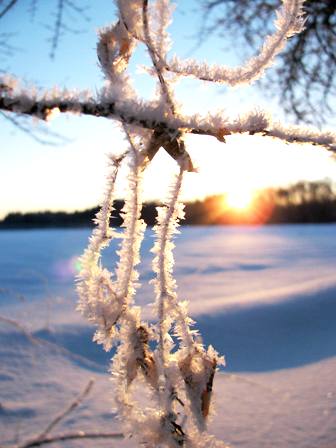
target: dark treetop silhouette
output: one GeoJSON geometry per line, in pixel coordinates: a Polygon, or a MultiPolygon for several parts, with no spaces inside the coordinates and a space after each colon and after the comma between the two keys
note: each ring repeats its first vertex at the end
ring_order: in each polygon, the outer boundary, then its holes
{"type": "MultiPolygon", "coordinates": [[[[280,106],[289,114],[295,117],[300,122],[309,122],[320,125],[333,116],[335,111],[333,104],[336,92],[336,58],[334,50],[336,46],[336,2],[332,0],[305,0],[305,11],[306,17],[304,30],[293,37],[284,50],[279,56],[276,69],[261,83],[261,87],[265,87],[278,97],[280,106]]],[[[281,2],[280,0],[202,0],[201,2],[205,17],[200,39],[205,39],[209,33],[216,33],[223,34],[228,39],[232,38],[236,42],[240,37],[244,43],[253,48],[258,40],[262,40],[265,32],[269,31],[270,25],[270,17],[281,2]]]]}

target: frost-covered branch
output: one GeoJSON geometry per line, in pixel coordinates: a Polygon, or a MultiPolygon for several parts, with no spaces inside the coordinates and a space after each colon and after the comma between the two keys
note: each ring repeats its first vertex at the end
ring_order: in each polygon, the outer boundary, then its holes
{"type": "Polygon", "coordinates": [[[97,46],[97,55],[102,69],[107,79],[108,79],[112,82],[118,82],[122,85],[125,81],[122,76],[122,75],[128,64],[130,58],[135,48],[136,42],[135,40],[130,34],[122,21],[119,21],[110,27],[105,28],[99,31],[99,40],[97,46]]]}
{"type": "MultiPolygon", "coordinates": [[[[47,120],[57,113],[74,113],[118,120],[123,125],[129,149],[120,157],[110,157],[110,168],[104,200],[95,220],[96,225],[86,250],[81,258],[81,270],[78,277],[79,309],[97,328],[93,339],[109,351],[114,344],[117,350],[110,367],[115,386],[115,400],[125,436],[151,448],[163,447],[212,448],[226,445],[206,434],[206,423],[211,410],[213,382],[218,365],[225,362],[212,347],[204,348],[200,334],[191,327],[194,323],[188,315],[186,303],[178,300],[173,272],[173,238],[183,214],[183,206],[179,200],[184,172],[195,170],[184,142],[184,135],[188,133],[212,136],[224,143],[226,136],[243,133],[258,134],[286,141],[316,144],[336,153],[336,134],[295,127],[289,127],[273,122],[268,114],[258,110],[231,120],[221,111],[213,115],[183,115],[174,99],[172,84],[180,75],[191,75],[200,79],[237,85],[250,82],[259,77],[271,64],[290,36],[303,28],[302,10],[303,0],[283,0],[275,22],[276,32],[267,38],[258,55],[239,68],[216,67],[175,59],[169,64],[165,63],[169,40],[167,31],[171,9],[169,0],[116,0],[119,21],[100,31],[97,52],[100,65],[106,79],[105,87],[95,96],[88,92],[72,92],[64,90],[40,91],[21,88],[13,78],[4,75],[0,79],[0,110],[47,120]],[[157,322],[149,325],[142,320],[141,307],[136,306],[135,295],[139,285],[137,268],[140,262],[140,249],[146,227],[141,217],[143,171],[161,146],[178,162],[179,170],[167,199],[158,210],[153,265],[157,322]],[[158,79],[157,97],[152,101],[140,101],[132,85],[127,69],[138,40],[145,45],[151,61],[150,73],[158,79]],[[128,161],[128,192],[122,212],[123,230],[121,235],[109,227],[119,169],[124,159],[128,161]],[[102,252],[114,237],[121,237],[116,266],[107,268],[102,261],[102,252]],[[145,406],[137,401],[135,391],[137,385],[146,391],[149,405],[145,406]]],[[[39,437],[48,444],[48,432],[74,407],[70,407],[52,422],[39,437]]],[[[69,434],[64,440],[75,438],[69,434]]]]}
{"type": "MultiPolygon", "coordinates": [[[[333,99],[336,91],[336,58],[334,49],[336,45],[335,23],[336,17],[336,2],[332,0],[306,0],[304,4],[305,20],[304,31],[292,37],[285,48],[277,58],[277,68],[267,75],[258,86],[261,92],[272,98],[276,97],[280,106],[286,114],[305,124],[312,123],[319,125],[326,124],[333,115],[335,103],[333,99]]],[[[272,24],[270,18],[274,10],[281,2],[280,0],[255,0],[247,2],[246,0],[199,0],[198,4],[204,16],[203,24],[197,39],[198,45],[207,40],[210,35],[222,36],[226,41],[225,46],[237,48],[246,46],[253,50],[257,41],[264,39],[265,34],[269,32],[272,24]]]]}
{"type": "MultiPolygon", "coordinates": [[[[176,290],[176,282],[173,276],[173,270],[174,260],[172,251],[174,247],[172,239],[177,232],[178,221],[184,217],[183,205],[178,201],[184,172],[182,167],[173,184],[169,199],[165,202],[164,206],[158,208],[158,215],[157,224],[154,229],[157,236],[157,240],[152,250],[155,255],[153,262],[153,271],[157,274],[154,282],[156,295],[156,305],[158,312],[158,329],[159,337],[158,352],[159,364],[164,380],[160,401],[163,414],[168,420],[175,416],[175,400],[189,410],[189,414],[194,417],[195,428],[189,428],[188,436],[183,436],[180,432],[179,437],[185,442],[187,437],[197,434],[196,428],[200,431],[204,431],[210,408],[213,380],[217,365],[223,361],[211,347],[205,352],[197,331],[190,328],[193,323],[187,313],[187,303],[178,301],[176,290]],[[179,383],[181,378],[185,384],[185,394],[189,402],[188,407],[185,400],[181,401],[182,392],[179,383]],[[172,355],[174,344],[171,333],[176,337],[179,342],[178,350],[172,355]]],[[[176,441],[177,433],[172,431],[171,435],[176,441]]]]}
{"type": "Polygon", "coordinates": [[[176,177],[172,186],[169,199],[167,199],[162,207],[158,207],[158,213],[157,224],[154,228],[157,238],[157,240],[152,250],[155,255],[153,262],[153,270],[156,274],[156,278],[154,282],[157,300],[157,304],[159,320],[160,349],[163,366],[166,362],[165,360],[170,352],[171,348],[167,340],[165,339],[174,320],[178,321],[178,335],[186,348],[191,351],[194,343],[193,336],[193,332],[189,330],[189,325],[192,321],[187,317],[186,310],[186,303],[181,304],[177,301],[176,286],[176,282],[173,276],[173,270],[174,260],[172,251],[175,245],[172,241],[173,236],[178,232],[177,228],[180,220],[184,218],[183,204],[179,202],[179,198],[181,190],[184,171],[182,166],[179,173],[176,177]]]}
{"type": "Polygon", "coordinates": [[[254,111],[233,119],[226,117],[225,113],[221,111],[214,115],[206,115],[197,114],[190,116],[168,118],[160,106],[156,104],[134,101],[130,99],[123,99],[117,91],[113,92],[104,90],[95,98],[88,92],[51,91],[42,93],[31,92],[23,89],[18,89],[14,78],[7,77],[0,79],[0,110],[11,111],[19,114],[30,115],[45,120],[60,112],[80,114],[115,119],[124,123],[146,129],[164,131],[173,136],[180,130],[187,133],[212,136],[222,141],[226,135],[246,133],[264,135],[289,142],[307,143],[324,147],[332,152],[336,152],[336,133],[316,130],[302,126],[288,126],[273,121],[269,114],[260,110],[254,111]]]}
{"type": "MultiPolygon", "coordinates": [[[[166,104],[172,116],[176,116],[176,111],[174,103],[172,96],[172,92],[170,91],[169,86],[164,77],[162,69],[162,64],[154,47],[150,32],[148,20],[148,0],[143,0],[143,5],[142,9],[143,15],[143,20],[144,40],[146,45],[154,67],[157,76],[159,81],[162,97],[163,104],[166,104]]],[[[162,47],[163,46],[162,39],[159,44],[161,52],[164,51],[162,47]]],[[[164,24],[160,30],[162,34],[164,31],[164,24]]],[[[164,17],[162,14],[160,18],[164,17]]]]}
{"type": "Polygon", "coordinates": [[[304,26],[303,11],[302,9],[304,0],[283,0],[281,8],[277,11],[276,18],[274,25],[276,29],[275,33],[267,37],[260,50],[257,55],[249,60],[243,65],[236,68],[231,68],[227,66],[210,65],[205,62],[201,63],[195,60],[182,60],[176,56],[166,64],[167,69],[183,75],[192,76],[202,80],[227,84],[233,86],[248,84],[258,79],[263,75],[264,71],[272,65],[276,55],[282,51],[286,44],[286,41],[293,35],[302,31],[304,26]]]}
{"type": "MultiPolygon", "coordinates": [[[[181,319],[181,336],[185,344],[190,348],[193,344],[193,340],[185,317],[177,304],[176,283],[173,276],[173,267],[174,261],[172,251],[174,244],[171,240],[177,231],[178,221],[184,217],[183,205],[178,202],[182,184],[184,170],[180,167],[180,172],[176,177],[172,188],[171,195],[162,207],[157,208],[158,213],[157,224],[154,228],[156,233],[157,239],[152,250],[155,255],[153,262],[153,270],[156,274],[156,278],[154,281],[156,296],[156,303],[158,318],[158,332],[159,336],[158,347],[158,355],[160,371],[164,379],[160,400],[160,405],[165,416],[172,414],[173,410],[173,399],[177,398],[176,389],[176,379],[168,374],[171,367],[171,353],[174,344],[170,335],[171,327],[174,323],[176,311],[181,319]]],[[[176,438],[176,433],[171,435],[176,438]]]]}
{"type": "Polygon", "coordinates": [[[114,195],[115,183],[122,157],[116,158],[111,156],[111,172],[108,177],[107,186],[104,199],[101,210],[98,213],[95,221],[97,225],[90,239],[89,245],[81,258],[81,270],[78,277],[78,283],[77,288],[80,298],[78,308],[89,320],[98,326],[95,337],[109,349],[111,345],[111,339],[115,331],[114,327],[117,319],[121,312],[121,302],[116,300],[115,288],[112,281],[110,272],[102,267],[100,263],[101,252],[109,243],[111,239],[115,236],[115,232],[110,228],[110,217],[112,212],[114,195]]]}
{"type": "Polygon", "coordinates": [[[136,283],[138,279],[138,274],[135,270],[135,266],[140,263],[140,247],[145,232],[146,224],[140,218],[142,206],[142,183],[143,157],[141,153],[137,150],[130,134],[126,131],[130,147],[131,155],[129,165],[128,184],[129,182],[128,194],[122,212],[124,217],[124,221],[122,225],[125,229],[120,250],[117,252],[120,258],[116,272],[117,279],[116,290],[116,294],[117,300],[121,301],[123,308],[128,307],[135,292],[136,283]]]}

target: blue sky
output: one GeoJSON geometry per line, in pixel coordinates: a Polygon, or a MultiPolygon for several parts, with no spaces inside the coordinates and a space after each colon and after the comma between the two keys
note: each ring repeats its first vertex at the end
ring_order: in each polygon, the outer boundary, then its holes
{"type": "MultiPolygon", "coordinates": [[[[58,146],[41,145],[14,127],[7,120],[1,119],[0,186],[0,217],[11,211],[46,210],[66,210],[81,209],[96,205],[101,198],[106,172],[106,153],[115,151],[119,152],[126,144],[116,123],[110,120],[85,117],[59,116],[47,125],[50,131],[59,133],[67,140],[58,146]]],[[[97,90],[103,85],[103,77],[98,66],[95,50],[97,29],[115,20],[115,11],[112,0],[96,0],[85,12],[91,19],[74,21],[72,26],[80,30],[77,34],[67,33],[61,37],[55,58],[49,58],[51,30],[45,28],[53,23],[53,9],[55,2],[38,2],[38,9],[33,21],[28,11],[30,2],[20,2],[1,22],[1,31],[13,33],[10,43],[18,49],[10,58],[2,58],[1,62],[3,69],[30,83],[46,88],[56,86],[97,90]]],[[[252,189],[291,183],[301,179],[336,178],[336,165],[324,151],[308,147],[291,147],[265,139],[242,136],[229,138],[226,145],[204,137],[189,137],[187,142],[195,162],[199,167],[199,174],[188,174],[184,189],[184,198],[189,199],[241,188],[252,189]]],[[[284,118],[276,103],[264,98],[255,86],[228,90],[222,87],[213,87],[190,79],[177,84],[177,97],[187,112],[199,111],[203,113],[221,108],[232,114],[256,107],[267,108],[280,119],[284,118]]],[[[174,15],[174,21],[170,29],[174,40],[173,51],[182,56],[189,56],[214,62],[234,64],[240,60],[245,50],[236,48],[227,53],[220,50],[225,45],[214,37],[195,50],[195,42],[192,38],[198,31],[201,17],[194,11],[198,1],[182,0],[174,15]]],[[[163,197],[175,165],[164,153],[155,158],[145,178],[145,196],[149,199],[163,197]]],[[[153,95],[155,87],[153,80],[141,73],[138,67],[150,61],[141,47],[132,61],[130,70],[138,90],[146,99],[153,95]]],[[[117,193],[122,197],[125,183],[122,179],[117,193]]],[[[67,15],[67,24],[72,23],[71,17],[67,15]]],[[[32,122],[32,127],[36,129],[38,123],[32,122]]]]}

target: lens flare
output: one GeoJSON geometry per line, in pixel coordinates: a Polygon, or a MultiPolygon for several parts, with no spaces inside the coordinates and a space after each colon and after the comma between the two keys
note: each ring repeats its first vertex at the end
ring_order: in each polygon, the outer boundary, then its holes
{"type": "Polygon", "coordinates": [[[60,280],[65,280],[71,278],[72,278],[80,271],[81,267],[80,261],[78,256],[72,256],[71,258],[59,260],[55,263],[53,271],[60,280]]]}

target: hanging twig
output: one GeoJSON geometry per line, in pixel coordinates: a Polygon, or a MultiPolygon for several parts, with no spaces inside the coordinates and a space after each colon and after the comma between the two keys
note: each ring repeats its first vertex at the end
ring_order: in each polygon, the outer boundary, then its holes
{"type": "Polygon", "coordinates": [[[173,100],[170,93],[162,71],[160,62],[156,52],[155,52],[152,40],[150,34],[148,23],[148,0],[143,0],[142,14],[144,31],[145,42],[159,81],[164,101],[168,106],[172,115],[172,116],[176,116],[176,112],[173,100]]]}

